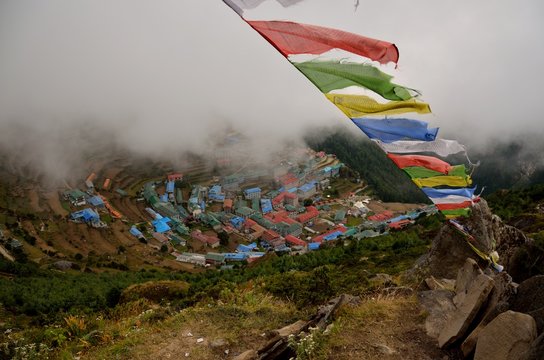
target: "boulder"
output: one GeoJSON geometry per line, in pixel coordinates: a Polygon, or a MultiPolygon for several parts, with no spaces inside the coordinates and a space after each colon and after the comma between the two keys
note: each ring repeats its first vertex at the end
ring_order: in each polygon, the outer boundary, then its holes
{"type": "MultiPolygon", "coordinates": [[[[519,230],[502,222],[500,218],[491,213],[486,201],[482,199],[473,206],[471,215],[462,221],[474,238],[476,247],[485,253],[489,253],[495,248],[500,256],[499,263],[505,266],[506,270],[511,273],[510,268],[514,269],[514,258],[517,251],[531,241],[519,230]]],[[[445,224],[433,240],[430,252],[416,263],[417,271],[425,276],[432,275],[438,278],[455,278],[459,269],[463,266],[467,258],[472,258],[483,268],[487,267],[487,262],[478,257],[460,234],[449,225],[445,224]]],[[[516,276],[511,275],[516,280],[516,276]]]]}
{"type": "Polygon", "coordinates": [[[483,273],[478,264],[475,260],[471,258],[467,258],[462,268],[458,272],[454,290],[455,291],[455,295],[453,299],[454,304],[457,306],[462,303],[471,285],[477,277],[483,273]]]}
{"type": "Polygon", "coordinates": [[[538,275],[524,281],[518,286],[517,293],[512,302],[512,310],[530,314],[534,317],[537,325],[538,332],[541,333],[544,329],[544,275],[538,275]]]}
{"type": "MultiPolygon", "coordinates": [[[[422,260],[418,262],[418,266],[426,270],[428,274],[438,278],[456,278],[459,269],[464,265],[467,258],[472,258],[483,268],[487,266],[486,262],[479,258],[467,243],[462,235],[461,235],[448,224],[444,224],[435,238],[433,239],[430,251],[422,260]]],[[[464,223],[476,240],[476,247],[485,252],[489,252],[493,248],[494,240],[489,236],[492,219],[492,214],[484,200],[474,205],[471,216],[464,221],[464,223]]]]}
{"type": "Polygon", "coordinates": [[[438,338],[439,346],[442,348],[447,347],[464,337],[467,331],[476,317],[478,313],[487,300],[489,295],[493,288],[493,279],[486,275],[482,274],[476,277],[470,286],[465,297],[453,313],[448,319],[438,338]]]}
{"type": "Polygon", "coordinates": [[[482,313],[481,320],[478,325],[465,340],[461,346],[461,350],[466,358],[467,357],[474,352],[477,342],[479,334],[484,327],[497,316],[510,308],[510,303],[516,291],[516,284],[512,282],[511,277],[505,272],[493,276],[494,284],[486,306],[482,313]]]}
{"type": "Polygon", "coordinates": [[[533,276],[544,273],[544,254],[544,249],[538,246],[529,238],[527,243],[516,249],[512,256],[508,258],[507,269],[508,271],[516,282],[520,283],[533,276]]]}
{"type": "Polygon", "coordinates": [[[425,282],[427,286],[430,290],[449,290],[454,291],[455,285],[455,280],[449,279],[437,279],[433,276],[429,276],[431,277],[425,279],[425,282]]]}
{"type": "Polygon", "coordinates": [[[209,346],[213,349],[221,349],[226,348],[228,344],[226,340],[221,338],[219,338],[210,342],[209,346]]]}
{"type": "Polygon", "coordinates": [[[258,359],[258,355],[256,351],[254,350],[248,350],[244,352],[233,358],[233,360],[254,360],[258,359]]]}
{"type": "Polygon", "coordinates": [[[297,334],[302,331],[303,328],[308,324],[306,321],[300,320],[298,321],[275,331],[275,334],[279,336],[284,338],[289,336],[290,335],[297,334]]]}
{"type": "Polygon", "coordinates": [[[529,315],[512,311],[506,311],[498,316],[485,327],[479,334],[475,353],[474,360],[503,359],[522,359],[524,355],[530,350],[533,342],[536,338],[536,325],[534,319],[529,315]]]}
{"type": "Polygon", "coordinates": [[[428,314],[425,321],[425,329],[428,336],[437,339],[447,319],[448,315],[455,310],[455,307],[452,300],[454,293],[447,290],[431,290],[418,293],[418,301],[423,310],[428,314]]]}
{"type": "Polygon", "coordinates": [[[544,334],[541,334],[530,346],[530,348],[525,353],[523,357],[521,358],[524,360],[542,360],[542,359],[544,352],[544,334]]]}

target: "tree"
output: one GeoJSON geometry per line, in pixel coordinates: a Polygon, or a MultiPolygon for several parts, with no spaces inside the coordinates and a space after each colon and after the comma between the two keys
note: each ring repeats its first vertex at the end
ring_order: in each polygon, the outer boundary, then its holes
{"type": "Polygon", "coordinates": [[[311,199],[305,199],[303,203],[303,204],[305,207],[313,205],[313,200],[311,199]]]}
{"type": "Polygon", "coordinates": [[[163,244],[160,249],[161,252],[166,253],[168,250],[168,246],[165,244],[163,244]]]}

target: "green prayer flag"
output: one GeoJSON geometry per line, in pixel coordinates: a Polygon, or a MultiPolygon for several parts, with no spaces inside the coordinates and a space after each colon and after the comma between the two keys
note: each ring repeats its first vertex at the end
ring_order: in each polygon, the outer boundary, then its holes
{"type": "Polygon", "coordinates": [[[417,166],[411,167],[406,167],[402,169],[412,178],[426,178],[444,175],[452,176],[456,176],[463,177],[467,175],[465,165],[454,165],[451,169],[447,174],[443,174],[443,173],[422,167],[417,166]]]}
{"type": "Polygon", "coordinates": [[[392,76],[384,73],[372,65],[356,63],[342,63],[338,61],[310,61],[301,63],[293,63],[310,81],[324,93],[352,86],[361,86],[370,90],[380,95],[386,99],[398,101],[411,99],[415,91],[393,83],[391,83],[392,76]]]}

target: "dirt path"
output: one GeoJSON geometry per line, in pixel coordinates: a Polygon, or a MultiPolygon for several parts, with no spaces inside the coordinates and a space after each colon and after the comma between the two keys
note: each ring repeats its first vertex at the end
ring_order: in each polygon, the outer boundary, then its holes
{"type": "Polygon", "coordinates": [[[328,340],[327,359],[353,359],[386,360],[390,359],[407,360],[455,359],[457,358],[439,349],[435,340],[427,336],[424,329],[424,317],[419,309],[415,298],[409,297],[382,298],[378,296],[367,300],[357,306],[343,308],[338,315],[337,328],[328,340]]]}
{"type": "Polygon", "coordinates": [[[65,210],[62,206],[58,195],[57,192],[49,192],[45,194],[45,196],[48,204],[51,210],[56,214],[60,215],[64,217],[68,215],[68,211],[65,210]]]}
{"type": "Polygon", "coordinates": [[[33,211],[37,212],[41,212],[44,210],[43,209],[40,205],[39,200],[40,200],[38,192],[36,189],[32,189],[28,190],[27,195],[29,199],[29,204],[33,211]]]}
{"type": "Polygon", "coordinates": [[[421,204],[417,204],[395,203],[387,203],[375,201],[371,201],[368,206],[369,209],[376,213],[380,213],[387,210],[397,213],[401,213],[413,210],[418,208],[422,206],[421,204]]]}

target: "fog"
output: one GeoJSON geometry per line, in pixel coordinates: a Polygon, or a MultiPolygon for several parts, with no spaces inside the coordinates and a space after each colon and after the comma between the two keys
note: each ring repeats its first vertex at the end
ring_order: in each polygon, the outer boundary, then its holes
{"type": "MultiPolygon", "coordinates": [[[[350,127],[349,121],[279,54],[220,0],[163,0],[159,1],[129,0],[1,0],[0,5],[0,144],[3,151],[10,151],[15,164],[28,164],[50,175],[61,178],[73,172],[85,152],[109,143],[141,155],[161,158],[186,151],[209,153],[228,129],[234,129],[251,139],[247,154],[264,158],[287,141],[300,139],[309,127],[337,125],[350,127]],[[85,131],[100,135],[88,140],[85,131]]],[[[307,0],[287,9],[275,4],[265,4],[250,15],[261,18],[286,19],[334,27],[393,42],[399,47],[401,56],[396,81],[422,91],[424,100],[430,103],[434,114],[423,119],[441,127],[442,136],[459,138],[476,147],[493,140],[541,133],[543,128],[538,99],[539,87],[543,79],[544,41],[544,4],[536,0],[514,2],[505,0],[459,1],[416,0],[374,1],[361,0],[356,12],[352,0],[307,0]]]]}

